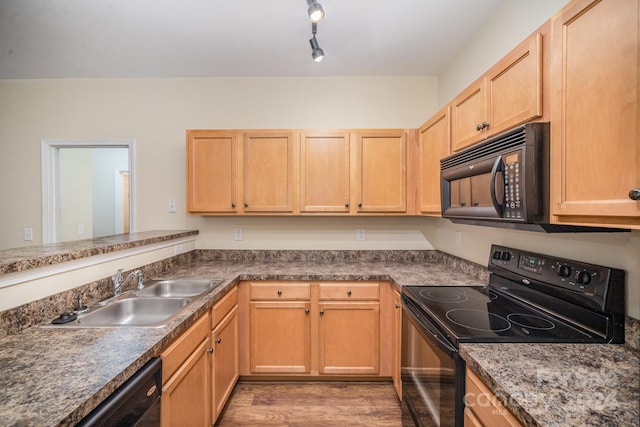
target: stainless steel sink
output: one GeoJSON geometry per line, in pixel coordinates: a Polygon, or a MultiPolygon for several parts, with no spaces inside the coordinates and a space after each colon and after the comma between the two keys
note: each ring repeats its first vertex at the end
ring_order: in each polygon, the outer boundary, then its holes
{"type": "Polygon", "coordinates": [[[140,297],[160,297],[164,298],[179,297],[192,297],[200,295],[208,291],[221,282],[219,281],[203,279],[172,279],[170,280],[153,280],[146,284],[143,289],[136,291],[136,295],[140,297]]]}
{"type": "Polygon", "coordinates": [[[114,301],[96,310],[80,316],[74,322],[79,326],[99,327],[122,326],[162,326],[191,302],[190,298],[137,298],[133,297],[114,301]]]}

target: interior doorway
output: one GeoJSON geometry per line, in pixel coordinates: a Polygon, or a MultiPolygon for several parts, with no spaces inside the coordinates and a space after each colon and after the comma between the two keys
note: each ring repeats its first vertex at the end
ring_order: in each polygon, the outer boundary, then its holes
{"type": "Polygon", "coordinates": [[[83,141],[45,140],[42,145],[43,244],[100,237],[134,231],[134,173],[133,166],[134,140],[83,141]]]}

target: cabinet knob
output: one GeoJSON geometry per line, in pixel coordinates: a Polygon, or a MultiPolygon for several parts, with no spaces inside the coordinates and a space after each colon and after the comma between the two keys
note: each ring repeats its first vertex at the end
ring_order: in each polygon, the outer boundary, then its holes
{"type": "Polygon", "coordinates": [[[481,124],[477,124],[476,126],[476,130],[479,131],[482,129],[482,125],[481,124]]]}
{"type": "Polygon", "coordinates": [[[281,296],[282,295],[282,291],[280,290],[277,291],[278,296],[281,296]]]}
{"type": "Polygon", "coordinates": [[[221,342],[221,338],[219,337],[215,339],[215,342],[218,344],[222,343],[221,342]]]}
{"type": "Polygon", "coordinates": [[[400,305],[399,304],[395,304],[395,308],[398,309],[400,308],[400,305]]]}
{"type": "Polygon", "coordinates": [[[320,310],[320,315],[323,315],[324,314],[324,310],[320,310]]]}
{"type": "Polygon", "coordinates": [[[231,206],[232,208],[236,208],[236,203],[232,203],[231,206]]]}
{"type": "Polygon", "coordinates": [[[310,313],[310,309],[306,308],[305,311],[306,314],[309,314],[310,313]]]}
{"type": "Polygon", "coordinates": [[[461,206],[466,206],[466,201],[461,201],[461,206]]]}
{"type": "Polygon", "coordinates": [[[345,208],[349,208],[349,203],[345,203],[344,207],[345,205],[345,208]]]}
{"type": "Polygon", "coordinates": [[[245,202],[244,205],[245,209],[246,208],[249,206],[247,202],[245,202]]]}
{"type": "Polygon", "coordinates": [[[210,354],[211,353],[213,353],[214,349],[212,348],[210,348],[205,351],[210,354]]]}
{"type": "Polygon", "coordinates": [[[350,296],[352,295],[352,291],[351,290],[347,290],[347,295],[350,296]]]}
{"type": "Polygon", "coordinates": [[[629,198],[633,200],[640,200],[640,188],[634,188],[629,191],[629,198]]]}
{"type": "Polygon", "coordinates": [[[476,200],[473,204],[474,206],[478,206],[479,204],[478,200],[477,202],[476,200]]]}
{"type": "Polygon", "coordinates": [[[362,203],[358,203],[358,207],[361,208],[362,207],[362,203]]]}
{"type": "Polygon", "coordinates": [[[482,129],[484,129],[488,127],[489,127],[489,123],[485,121],[484,121],[481,126],[482,126],[482,129]]]}

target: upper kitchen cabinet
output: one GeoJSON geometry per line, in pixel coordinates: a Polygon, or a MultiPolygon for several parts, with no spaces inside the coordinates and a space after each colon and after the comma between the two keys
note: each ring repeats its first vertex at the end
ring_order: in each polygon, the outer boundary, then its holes
{"type": "Polygon", "coordinates": [[[536,32],[520,44],[454,99],[450,104],[452,121],[451,138],[452,151],[458,151],[488,137],[499,133],[517,125],[542,116],[542,35],[536,32]]]}
{"type": "Polygon", "coordinates": [[[234,131],[202,130],[188,130],[187,135],[187,212],[192,213],[237,213],[237,182],[236,178],[238,141],[238,133],[234,131]]]}
{"type": "Polygon", "coordinates": [[[357,213],[407,213],[407,132],[403,130],[372,130],[354,132],[355,156],[351,156],[354,186],[355,190],[351,195],[351,203],[355,203],[357,213]]]}
{"type": "Polygon", "coordinates": [[[552,36],[551,165],[551,212],[554,222],[567,224],[602,225],[611,227],[640,228],[640,203],[637,199],[640,187],[640,163],[638,94],[640,90],[638,74],[639,28],[639,0],[583,0],[572,2],[552,19],[552,36]]]}
{"type": "Polygon", "coordinates": [[[418,206],[419,212],[425,215],[441,216],[440,175],[440,160],[450,154],[450,107],[446,106],[437,113],[424,124],[418,131],[419,182],[419,197],[418,206]]]}
{"type": "Polygon", "coordinates": [[[348,132],[336,131],[316,131],[314,132],[302,132],[300,139],[301,160],[300,187],[300,212],[305,213],[343,213],[348,214],[350,210],[350,140],[348,132]]]}
{"type": "Polygon", "coordinates": [[[241,155],[242,172],[241,176],[243,193],[243,207],[245,213],[268,213],[289,214],[293,213],[296,206],[297,188],[298,142],[294,132],[286,130],[243,131],[243,149],[241,155]]]}

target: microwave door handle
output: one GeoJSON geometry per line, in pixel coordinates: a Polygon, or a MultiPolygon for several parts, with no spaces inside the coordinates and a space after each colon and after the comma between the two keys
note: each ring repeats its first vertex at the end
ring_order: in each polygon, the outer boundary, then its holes
{"type": "MultiPolygon", "coordinates": [[[[503,204],[498,202],[497,198],[496,189],[496,181],[497,173],[503,170],[503,164],[502,157],[500,154],[495,160],[492,168],[491,175],[491,182],[490,193],[492,202],[495,209],[499,216],[502,217],[503,213],[503,204]]],[[[502,184],[504,187],[504,182],[502,184]]]]}

